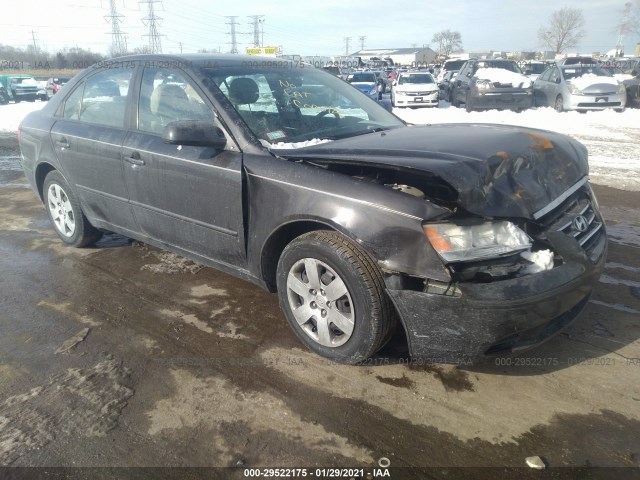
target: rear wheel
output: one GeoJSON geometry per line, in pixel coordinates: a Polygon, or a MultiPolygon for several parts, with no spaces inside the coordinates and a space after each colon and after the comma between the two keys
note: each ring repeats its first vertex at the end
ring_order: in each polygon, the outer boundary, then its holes
{"type": "Polygon", "coordinates": [[[465,108],[467,112],[471,112],[474,110],[473,105],[471,99],[471,97],[469,93],[467,93],[465,101],[465,108]]]}
{"type": "Polygon", "coordinates": [[[362,248],[340,233],[326,231],[314,231],[294,239],[284,250],[278,264],[277,283],[281,306],[290,325],[300,340],[310,349],[320,355],[340,362],[353,364],[367,359],[383,346],[393,333],[396,323],[396,314],[384,288],[383,277],[377,265],[362,248]]]}
{"type": "Polygon", "coordinates": [[[68,244],[77,247],[85,247],[93,244],[101,238],[102,233],[91,225],[83,213],[78,201],[62,175],[56,171],[52,171],[46,176],[44,184],[44,202],[49,217],[59,238],[68,244]]]}
{"type": "Polygon", "coordinates": [[[563,98],[561,95],[558,95],[555,102],[555,110],[558,112],[562,112],[564,111],[563,98]]]}

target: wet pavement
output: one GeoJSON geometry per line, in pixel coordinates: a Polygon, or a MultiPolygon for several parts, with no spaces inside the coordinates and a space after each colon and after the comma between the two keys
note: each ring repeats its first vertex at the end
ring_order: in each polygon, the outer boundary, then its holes
{"type": "MultiPolygon", "coordinates": [[[[41,204],[15,168],[15,138],[3,134],[0,147],[0,465],[98,467],[184,466],[197,467],[373,467],[385,456],[393,467],[525,467],[525,457],[540,455],[550,467],[640,467],[640,193],[595,186],[611,235],[607,268],[584,314],[566,332],[526,355],[463,368],[406,362],[399,342],[365,366],[338,366],[306,351],[297,340],[279,310],[277,297],[245,282],[179,257],[116,235],[106,235],[93,249],[68,249],[55,236],[41,204]]],[[[421,471],[408,469],[396,471],[394,478],[459,478],[443,469],[421,471]]],[[[521,470],[518,478],[537,478],[534,470],[521,470]]],[[[465,472],[465,478],[474,478],[475,469],[465,472]]]]}

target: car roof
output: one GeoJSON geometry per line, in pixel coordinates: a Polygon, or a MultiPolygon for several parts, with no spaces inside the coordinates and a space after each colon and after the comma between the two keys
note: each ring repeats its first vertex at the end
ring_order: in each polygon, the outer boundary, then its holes
{"type": "MultiPolygon", "coordinates": [[[[268,60],[274,62],[274,57],[268,57],[249,55],[227,54],[217,54],[203,53],[201,54],[142,54],[111,58],[102,62],[98,62],[96,66],[112,64],[116,62],[139,61],[147,61],[166,62],[169,67],[182,64],[191,65],[204,68],[208,66],[225,67],[230,67],[249,66],[249,68],[257,62],[262,62],[268,60]]],[[[294,62],[291,66],[296,66],[294,62]]]]}

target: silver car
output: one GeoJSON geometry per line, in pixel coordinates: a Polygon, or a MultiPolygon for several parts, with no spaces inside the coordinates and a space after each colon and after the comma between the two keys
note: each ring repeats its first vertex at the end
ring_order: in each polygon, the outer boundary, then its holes
{"type": "Polygon", "coordinates": [[[551,106],[560,112],[567,110],[576,110],[581,111],[611,108],[622,111],[625,107],[627,98],[625,86],[612,76],[609,72],[595,65],[554,65],[541,74],[535,81],[533,86],[534,92],[534,102],[536,106],[551,106]]]}

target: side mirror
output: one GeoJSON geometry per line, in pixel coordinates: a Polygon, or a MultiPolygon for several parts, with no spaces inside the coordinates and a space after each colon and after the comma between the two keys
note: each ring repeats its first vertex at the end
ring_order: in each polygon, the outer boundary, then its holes
{"type": "Polygon", "coordinates": [[[555,81],[556,84],[560,84],[561,82],[561,78],[556,78],[555,81]]]}
{"type": "Polygon", "coordinates": [[[163,139],[167,144],[181,145],[211,147],[221,149],[226,146],[227,141],[223,131],[218,127],[207,121],[191,120],[185,120],[168,123],[165,127],[163,133],[163,139]]]}

